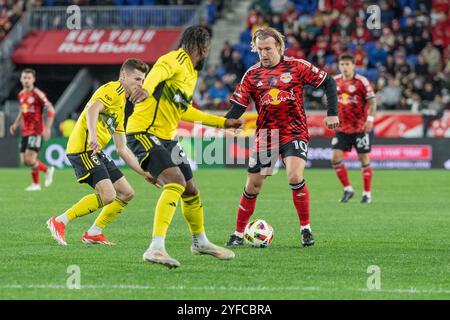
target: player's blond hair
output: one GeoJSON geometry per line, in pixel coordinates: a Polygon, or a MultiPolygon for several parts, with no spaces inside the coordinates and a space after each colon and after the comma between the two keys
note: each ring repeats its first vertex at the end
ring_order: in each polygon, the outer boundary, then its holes
{"type": "Polygon", "coordinates": [[[256,39],[263,40],[269,37],[270,37],[274,38],[277,44],[278,44],[280,48],[279,52],[282,56],[285,50],[285,37],[277,30],[273,28],[269,27],[262,27],[264,28],[259,28],[253,33],[251,44],[252,52],[257,52],[256,43],[256,39]]]}

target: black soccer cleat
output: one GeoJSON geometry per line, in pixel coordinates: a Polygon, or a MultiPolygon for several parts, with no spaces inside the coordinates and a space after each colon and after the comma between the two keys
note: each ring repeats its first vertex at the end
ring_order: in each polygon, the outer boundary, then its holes
{"type": "Polygon", "coordinates": [[[229,239],[227,243],[224,245],[229,246],[240,246],[244,244],[244,239],[234,234],[232,234],[229,239]]]}
{"type": "Polygon", "coordinates": [[[303,229],[302,231],[301,229],[302,245],[303,247],[310,246],[314,245],[314,240],[312,232],[308,229],[303,229]]]}
{"type": "Polygon", "coordinates": [[[347,203],[352,197],[353,199],[354,193],[354,191],[350,191],[344,190],[343,196],[342,197],[340,201],[342,203],[347,203]]]}
{"type": "Polygon", "coordinates": [[[368,195],[363,195],[361,201],[361,203],[366,204],[367,204],[371,203],[371,197],[367,196],[368,195]]]}

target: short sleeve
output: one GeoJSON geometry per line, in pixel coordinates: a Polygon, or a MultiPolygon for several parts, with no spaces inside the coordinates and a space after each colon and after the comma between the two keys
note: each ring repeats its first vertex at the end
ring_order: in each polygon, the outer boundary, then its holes
{"type": "Polygon", "coordinates": [[[40,101],[42,105],[45,105],[48,101],[48,99],[45,93],[42,91],[36,88],[35,91],[37,97],[40,101]]]}
{"type": "Polygon", "coordinates": [[[249,80],[248,73],[246,73],[243,77],[241,83],[237,85],[237,86],[230,99],[231,102],[234,102],[245,107],[249,107],[251,103],[252,90],[252,86],[249,80]]]}
{"type": "Polygon", "coordinates": [[[302,81],[306,84],[313,85],[311,86],[317,87],[316,88],[320,86],[324,80],[326,78],[327,74],[326,72],[313,65],[305,60],[299,59],[298,61],[298,65],[300,77],[302,81]]]}
{"type": "Polygon", "coordinates": [[[117,91],[115,90],[113,85],[109,84],[108,84],[101,87],[95,92],[92,100],[97,100],[101,102],[105,107],[106,109],[110,108],[119,97],[117,91]]]}
{"type": "Polygon", "coordinates": [[[361,77],[361,82],[362,82],[365,94],[365,99],[368,100],[375,97],[375,95],[373,87],[368,79],[364,77],[361,77]]]}

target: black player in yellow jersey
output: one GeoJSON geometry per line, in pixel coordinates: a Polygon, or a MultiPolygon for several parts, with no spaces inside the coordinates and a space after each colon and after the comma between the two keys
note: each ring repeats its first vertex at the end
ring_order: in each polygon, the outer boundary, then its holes
{"type": "Polygon", "coordinates": [[[193,239],[191,250],[193,254],[209,254],[221,259],[226,260],[234,258],[234,253],[229,250],[212,244],[206,237],[203,222],[203,210],[198,189],[194,185],[192,172],[186,157],[175,137],[176,131],[180,121],[201,122],[205,125],[223,128],[239,128],[242,122],[204,113],[192,107],[192,99],[198,75],[209,52],[210,44],[210,39],[208,31],[200,26],[186,28],[182,35],[179,49],[168,53],[160,57],[147,76],[141,89],[136,90],[130,97],[131,102],[137,102],[133,113],[128,120],[126,131],[127,135],[127,143],[140,162],[142,168],[151,174],[163,188],[161,195],[156,206],[154,219],[152,243],[143,256],[144,260],[164,265],[170,268],[179,267],[179,262],[168,255],[164,243],[167,231],[180,199],[182,199],[182,212],[189,226],[193,239]]]}
{"type": "Polygon", "coordinates": [[[142,170],[138,162],[126,145],[124,125],[124,111],[127,97],[142,84],[149,67],[142,61],[134,59],[128,59],[122,64],[119,80],[110,82],[99,87],[89,101],[79,118],[69,138],[66,151],[68,158],[75,170],[76,177],[80,183],[88,183],[96,192],[86,196],[60,216],[54,216],[48,220],[47,224],[54,239],[61,245],[67,245],[65,238],[65,228],[70,221],[95,211],[99,208],[103,208],[97,219],[89,230],[82,235],[82,242],[89,244],[111,244],[106,238],[102,232],[108,223],[114,220],[132,198],[134,191],[121,172],[102,150],[109,142],[113,138],[118,155],[134,170],[150,181],[150,175],[142,170]]]}

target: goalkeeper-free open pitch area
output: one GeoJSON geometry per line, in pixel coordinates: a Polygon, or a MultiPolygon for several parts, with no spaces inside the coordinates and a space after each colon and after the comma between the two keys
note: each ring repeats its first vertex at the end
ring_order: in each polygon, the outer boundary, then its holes
{"type": "MultiPolygon", "coordinates": [[[[172,270],[142,261],[142,255],[149,245],[155,204],[160,191],[129,170],[123,170],[136,192],[135,198],[118,218],[104,232],[116,246],[87,246],[80,241],[83,232],[89,228],[98,213],[74,220],[68,227],[66,237],[69,245],[61,248],[51,237],[45,222],[50,216],[61,213],[92,190],[86,185],[78,185],[71,169],[56,170],[53,185],[38,192],[23,192],[31,180],[29,171],[24,169],[0,169],[0,299],[278,299],[450,299],[450,172],[441,170],[405,171],[374,171],[372,204],[359,204],[362,181],[360,170],[350,171],[351,182],[358,193],[347,205],[338,203],[342,190],[333,170],[306,170],[305,177],[311,193],[311,225],[317,243],[313,247],[301,248],[297,215],[291,199],[291,193],[284,170],[268,179],[259,197],[253,218],[263,218],[274,227],[274,240],[270,247],[263,249],[244,247],[235,249],[236,259],[229,261],[220,261],[210,256],[193,256],[190,251],[191,238],[179,208],[169,229],[166,245],[168,252],[182,264],[180,268],[172,270]],[[72,265],[79,266],[81,289],[67,289],[67,283],[72,265]]],[[[234,229],[236,211],[246,178],[246,170],[204,169],[193,173],[200,190],[205,211],[205,223],[208,239],[222,246],[234,229]]]]}

